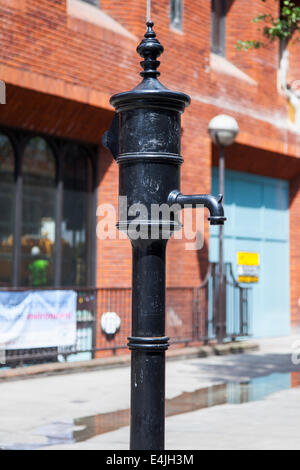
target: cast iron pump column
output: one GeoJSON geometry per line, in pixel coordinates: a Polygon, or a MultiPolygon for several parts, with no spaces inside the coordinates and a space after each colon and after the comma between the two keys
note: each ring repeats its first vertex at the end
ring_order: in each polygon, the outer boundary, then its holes
{"type": "Polygon", "coordinates": [[[183,162],[180,152],[181,130],[181,114],[190,103],[190,97],[183,93],[170,91],[159,82],[157,69],[160,63],[157,59],[163,52],[163,47],[156,38],[152,22],[148,21],[145,38],[136,50],[144,59],[141,63],[143,81],[131,91],[114,95],[110,101],[117,111],[110,130],[104,135],[104,145],[110,149],[119,166],[119,196],[127,196],[127,213],[125,218],[119,213],[119,229],[126,232],[131,242],[133,250],[132,299],[132,335],[129,339],[128,347],[132,352],[131,379],[131,427],[130,446],[131,450],[164,450],[165,380],[165,352],[168,347],[169,338],[165,336],[165,265],[167,241],[175,230],[179,230],[181,226],[176,216],[171,221],[161,217],[151,218],[151,205],[176,204],[182,207],[186,204],[202,204],[210,210],[210,224],[223,224],[224,220],[222,197],[216,198],[207,195],[185,196],[180,193],[180,167],[183,162]],[[144,236],[136,237],[136,226],[131,215],[132,208],[142,206],[148,210],[138,217],[137,223],[144,236]]]}

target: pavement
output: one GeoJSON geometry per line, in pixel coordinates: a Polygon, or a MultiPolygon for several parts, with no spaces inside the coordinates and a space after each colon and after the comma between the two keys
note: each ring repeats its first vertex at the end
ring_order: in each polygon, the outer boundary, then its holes
{"type": "MultiPolygon", "coordinates": [[[[167,363],[166,393],[172,416],[166,417],[166,449],[194,450],[213,449],[241,450],[248,449],[300,449],[300,359],[300,333],[288,337],[259,340],[260,349],[242,354],[183,359],[167,363]]],[[[129,441],[128,412],[130,397],[130,368],[126,367],[80,372],[69,375],[55,375],[0,383],[0,449],[79,449],[127,450],[129,441]]]]}

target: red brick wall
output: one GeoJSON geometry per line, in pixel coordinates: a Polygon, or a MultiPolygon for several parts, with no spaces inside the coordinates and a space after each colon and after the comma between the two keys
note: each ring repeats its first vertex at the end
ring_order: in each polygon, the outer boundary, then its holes
{"type": "MultiPolygon", "coordinates": [[[[131,247],[128,239],[110,239],[102,240],[98,238],[97,245],[97,286],[104,287],[129,287],[131,284],[131,247]]],[[[101,147],[100,151],[99,168],[99,179],[98,204],[111,204],[116,210],[116,216],[117,218],[118,200],[118,168],[116,163],[113,159],[108,151],[101,147]]],[[[114,226],[118,220],[112,215],[111,225],[114,226]]],[[[105,217],[107,219],[107,213],[98,218],[98,224],[105,217]]],[[[119,238],[121,234],[116,230],[116,234],[119,238]]]]}
{"type": "Polygon", "coordinates": [[[300,249],[299,251],[300,243],[300,199],[299,195],[300,179],[299,173],[290,183],[290,268],[291,290],[291,320],[293,326],[299,326],[300,322],[300,249]]]}
{"type": "MultiPolygon", "coordinates": [[[[292,38],[289,42],[288,46],[289,54],[289,68],[287,78],[288,82],[291,86],[295,80],[299,81],[300,79],[300,66],[298,58],[299,56],[299,50],[298,43],[299,33],[297,33],[294,38],[292,38]]],[[[298,6],[300,6],[300,0],[294,0],[294,3],[298,6]]],[[[300,89],[300,81],[298,84],[298,89],[300,89]]]]}
{"type": "MultiPolygon", "coordinates": [[[[291,225],[291,297],[293,318],[296,322],[297,299],[300,295],[298,278],[297,237],[300,221],[292,216],[300,205],[299,189],[299,137],[289,125],[287,102],[277,91],[277,71],[279,60],[279,48],[276,42],[258,51],[237,52],[234,45],[238,39],[254,39],[260,36],[251,20],[254,16],[265,11],[276,12],[277,3],[270,0],[264,3],[259,0],[236,0],[230,2],[226,25],[226,59],[249,77],[251,82],[237,78],[223,68],[212,66],[210,58],[210,1],[184,0],[184,32],[178,33],[170,30],[170,0],[152,0],[153,17],[159,38],[165,47],[165,52],[161,58],[161,81],[170,88],[178,89],[191,95],[192,104],[183,117],[182,152],[185,162],[182,168],[182,191],[187,192],[209,192],[211,183],[212,147],[207,132],[207,124],[214,115],[225,112],[234,116],[238,121],[241,129],[237,143],[227,158],[230,168],[292,180],[291,225]]],[[[144,33],[146,0],[101,0],[101,9],[128,30],[128,35],[115,33],[109,26],[101,27],[67,14],[67,0],[0,0],[1,45],[0,54],[0,76],[8,85],[8,105],[0,107],[0,122],[99,143],[104,130],[109,127],[112,114],[109,102],[111,94],[133,88],[139,80],[139,58],[134,49],[144,33]]],[[[208,226],[206,221],[204,249],[198,252],[183,250],[183,241],[171,240],[168,247],[167,281],[169,286],[198,285],[205,273],[209,246],[208,226]]],[[[131,256],[128,241],[97,240],[97,286],[130,286],[131,256]]],[[[117,203],[117,166],[102,147],[99,156],[99,186],[98,203],[117,203]]],[[[291,56],[293,63],[298,63],[299,44],[295,44],[291,56]]],[[[291,72],[297,79],[298,65],[291,72]]]]}

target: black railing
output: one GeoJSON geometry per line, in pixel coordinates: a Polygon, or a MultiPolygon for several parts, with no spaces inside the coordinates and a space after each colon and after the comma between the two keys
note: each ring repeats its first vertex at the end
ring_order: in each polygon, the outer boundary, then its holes
{"type": "MultiPolygon", "coordinates": [[[[77,292],[77,337],[75,346],[65,347],[9,350],[5,351],[5,366],[13,367],[48,362],[82,360],[87,360],[101,356],[107,352],[115,353],[119,350],[127,348],[127,339],[130,335],[131,325],[131,288],[70,288],[77,292]],[[121,318],[121,327],[115,335],[106,335],[102,330],[100,324],[101,316],[106,312],[115,312],[121,318]]],[[[171,339],[171,343],[188,345],[199,342],[215,341],[220,323],[219,310],[219,275],[217,263],[210,263],[206,278],[199,287],[173,287],[167,288],[166,299],[166,326],[167,334],[171,339]]],[[[226,285],[226,314],[224,334],[223,340],[249,336],[251,331],[251,288],[245,288],[238,284],[233,275],[231,264],[227,263],[225,271],[226,285]]],[[[5,289],[14,291],[29,290],[28,289],[5,289]]]]}

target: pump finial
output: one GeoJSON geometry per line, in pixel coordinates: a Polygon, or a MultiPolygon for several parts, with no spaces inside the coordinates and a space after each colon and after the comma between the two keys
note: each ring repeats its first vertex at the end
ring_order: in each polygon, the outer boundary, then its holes
{"type": "Polygon", "coordinates": [[[144,70],[141,74],[144,78],[157,78],[160,74],[157,69],[161,63],[156,59],[163,53],[164,49],[160,42],[156,38],[156,34],[153,29],[154,23],[151,21],[147,21],[147,31],[144,37],[145,37],[137,48],[137,52],[145,59],[140,63],[144,70]]]}

